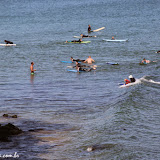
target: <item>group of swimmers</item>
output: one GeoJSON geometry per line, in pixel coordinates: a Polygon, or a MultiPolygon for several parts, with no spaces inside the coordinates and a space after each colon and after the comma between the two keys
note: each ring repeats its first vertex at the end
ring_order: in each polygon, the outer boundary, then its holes
{"type": "MultiPolygon", "coordinates": [[[[96,61],[92,59],[90,55],[86,60],[75,59],[72,57],[70,58],[72,62],[76,62],[76,66],[72,67],[75,68],[76,68],[77,71],[87,71],[96,70],[97,65],[96,67],[96,65],[92,65],[93,61],[94,62],[96,61]],[[83,65],[78,62],[87,63],[89,64],[89,66],[87,65],[83,65]]],[[[36,69],[34,69],[33,65],[34,67],[34,62],[31,62],[30,68],[31,74],[34,74],[34,71],[36,71],[36,69]]]]}
{"type": "Polygon", "coordinates": [[[73,67],[74,69],[75,67],[78,72],[81,71],[87,71],[96,70],[96,67],[98,66],[94,65],[90,65],[94,62],[95,62],[91,57],[90,55],[86,60],[74,59],[73,58],[73,57],[70,58],[72,62],[76,62],[76,66],[73,67]],[[78,62],[87,63],[89,64],[89,66],[87,65],[83,65],[78,62]]]}

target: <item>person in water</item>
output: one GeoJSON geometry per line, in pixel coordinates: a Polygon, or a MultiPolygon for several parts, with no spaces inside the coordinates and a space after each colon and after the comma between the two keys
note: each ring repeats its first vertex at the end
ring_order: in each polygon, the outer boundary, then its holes
{"type": "Polygon", "coordinates": [[[88,25],[88,32],[91,32],[91,25],[88,25]]]}
{"type": "MultiPolygon", "coordinates": [[[[82,42],[82,38],[80,38],[79,40],[73,40],[73,41],[71,41],[71,42],[78,42],[81,43],[82,42]]],[[[68,41],[66,41],[66,44],[68,41]]],[[[69,42],[70,42],[70,41],[69,42]]]]}
{"type": "Polygon", "coordinates": [[[90,55],[84,62],[85,63],[92,64],[92,62],[95,62],[91,57],[90,55]]]}
{"type": "Polygon", "coordinates": [[[81,65],[80,62],[79,64],[77,60],[76,62],[76,66],[75,66],[77,71],[87,71],[87,72],[92,70],[96,70],[96,65],[95,65],[91,67],[92,66],[81,65]],[[86,68],[90,67],[89,68],[89,69],[86,68]]]}
{"type": "Polygon", "coordinates": [[[86,60],[75,59],[74,60],[72,56],[71,58],[70,58],[72,62],[76,61],[80,62],[84,62],[86,60]]]}
{"type": "Polygon", "coordinates": [[[91,37],[95,37],[97,36],[92,36],[81,34],[80,36],[83,38],[87,37],[85,38],[89,37],[87,38],[91,37]]]}
{"type": "Polygon", "coordinates": [[[129,76],[130,80],[131,84],[132,83],[136,81],[134,77],[131,75],[129,76]]]}
{"type": "Polygon", "coordinates": [[[13,44],[13,42],[5,40],[3,41],[7,44],[13,44]]]}
{"type": "Polygon", "coordinates": [[[92,36],[86,35],[81,34],[80,36],[83,38],[86,37],[90,37],[92,36]]]}
{"type": "Polygon", "coordinates": [[[114,36],[112,36],[112,40],[115,40],[114,36]]]}
{"type": "Polygon", "coordinates": [[[160,50],[156,52],[156,53],[160,53],[160,50]]]}
{"type": "Polygon", "coordinates": [[[131,83],[128,79],[124,79],[125,85],[131,83]]]}
{"type": "Polygon", "coordinates": [[[151,62],[150,60],[146,60],[145,58],[140,62],[146,64],[147,64],[151,62]]]}
{"type": "Polygon", "coordinates": [[[30,69],[31,73],[35,73],[33,72],[37,70],[33,68],[34,62],[31,62],[31,63],[30,69]]]}

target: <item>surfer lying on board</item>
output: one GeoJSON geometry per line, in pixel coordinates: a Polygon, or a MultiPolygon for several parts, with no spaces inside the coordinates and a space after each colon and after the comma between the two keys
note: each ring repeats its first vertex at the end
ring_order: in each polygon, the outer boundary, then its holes
{"type": "Polygon", "coordinates": [[[152,61],[148,60],[147,60],[144,58],[141,62],[141,63],[146,64],[150,63],[152,61]]]}
{"type": "Polygon", "coordinates": [[[72,62],[76,61],[80,62],[84,62],[86,60],[75,59],[74,60],[72,56],[71,58],[70,58],[72,62]]]}
{"type": "Polygon", "coordinates": [[[88,25],[88,32],[91,32],[91,25],[88,25]]]}
{"type": "Polygon", "coordinates": [[[96,65],[92,66],[81,65],[80,62],[79,64],[77,60],[76,62],[76,66],[75,66],[77,71],[87,71],[87,72],[92,70],[96,70],[97,65],[96,67],[96,65]],[[89,69],[86,68],[90,67],[89,68],[89,69]]]}
{"type": "MultiPolygon", "coordinates": [[[[82,42],[82,38],[78,39],[80,40],[74,40],[70,42],[77,42],[81,43],[82,42]]],[[[67,40],[66,43],[68,42],[67,40]]]]}
{"type": "Polygon", "coordinates": [[[125,85],[131,83],[132,83],[136,81],[134,77],[131,75],[129,76],[130,80],[126,79],[124,79],[125,85]]]}
{"type": "Polygon", "coordinates": [[[34,62],[31,62],[31,63],[30,69],[31,73],[35,73],[33,72],[37,70],[33,68],[34,62]]]}
{"type": "Polygon", "coordinates": [[[97,36],[92,36],[81,34],[80,36],[83,38],[87,37],[85,38],[89,37],[87,38],[91,37],[95,37],[97,36]]]}
{"type": "Polygon", "coordinates": [[[160,50],[156,52],[156,53],[160,53],[160,50]]]}
{"type": "Polygon", "coordinates": [[[90,55],[84,62],[85,63],[92,64],[92,62],[95,62],[91,57],[90,55]]]}
{"type": "Polygon", "coordinates": [[[13,44],[13,42],[5,40],[3,41],[7,44],[13,44]]]}

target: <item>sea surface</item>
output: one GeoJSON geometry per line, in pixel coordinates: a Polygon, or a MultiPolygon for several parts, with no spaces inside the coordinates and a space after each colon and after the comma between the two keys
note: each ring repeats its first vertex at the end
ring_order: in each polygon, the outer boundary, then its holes
{"type": "Polygon", "coordinates": [[[81,0],[26,0],[6,0],[0,2],[0,44],[4,43],[4,40],[9,40],[18,45],[8,47],[0,46],[0,122],[2,125],[10,122],[22,129],[24,133],[18,136],[12,137],[12,142],[0,142],[0,156],[4,155],[18,153],[20,160],[96,160],[160,160],[160,154],[160,62],[160,54],[156,53],[160,48],[160,5],[159,0],[81,0]],[[60,61],[69,61],[71,56],[75,58],[84,59],[90,56],[95,60],[96,70],[89,72],[80,73],[68,72],[67,69],[76,64],[63,63],[60,61]],[[74,36],[78,36],[82,33],[88,35],[87,28],[90,23],[92,30],[104,27],[106,28],[98,32],[93,32],[89,35],[96,35],[96,38],[88,38],[82,40],[92,41],[86,44],[73,44],[65,43],[65,41],[75,40],[74,36]],[[128,87],[120,88],[119,83],[124,83],[124,79],[128,78],[129,75],[133,75],[140,82],[128,87]],[[111,39],[112,35],[117,39],[128,39],[128,42],[107,42],[102,39],[111,39]],[[153,61],[157,61],[146,65],[138,65],[143,58],[153,61]],[[37,70],[34,75],[30,75],[30,62],[35,62],[34,68],[37,70]],[[17,114],[17,119],[2,117],[5,113],[12,115],[17,114]],[[110,62],[118,63],[120,65],[110,65],[105,63],[110,62]],[[87,151],[87,147],[92,147],[93,151],[87,151]]]}

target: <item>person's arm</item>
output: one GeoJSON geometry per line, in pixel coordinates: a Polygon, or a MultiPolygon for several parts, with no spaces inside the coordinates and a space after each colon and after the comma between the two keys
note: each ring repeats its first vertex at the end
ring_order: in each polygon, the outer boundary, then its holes
{"type": "Polygon", "coordinates": [[[88,61],[88,59],[86,59],[83,63],[89,62],[88,61]]]}
{"type": "Polygon", "coordinates": [[[96,61],[92,59],[92,62],[94,62],[96,61]]]}

